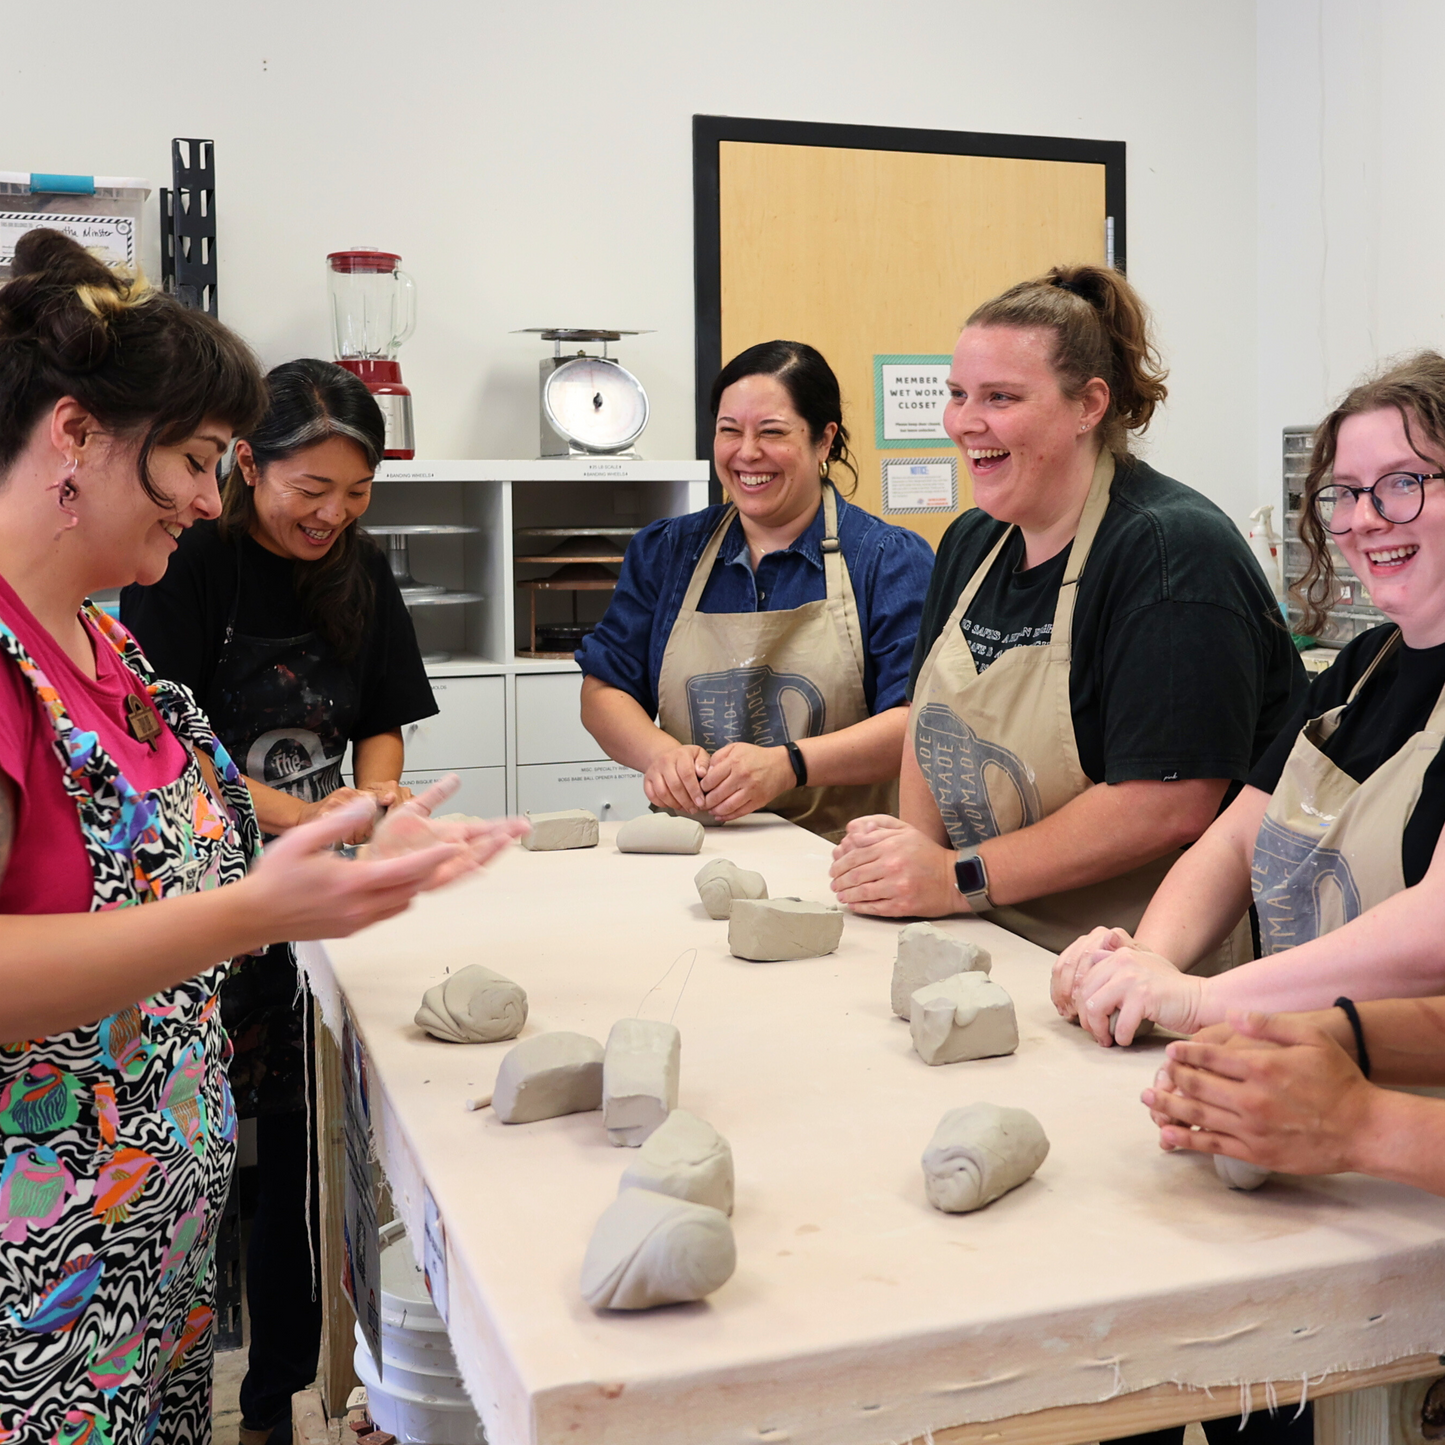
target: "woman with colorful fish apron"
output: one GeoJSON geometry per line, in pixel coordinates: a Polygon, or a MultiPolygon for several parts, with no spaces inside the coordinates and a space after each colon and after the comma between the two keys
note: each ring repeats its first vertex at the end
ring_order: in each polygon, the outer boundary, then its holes
{"type": "MultiPolygon", "coordinates": [[[[941,543],[915,655],[899,818],[856,820],[835,855],[832,883],[839,900],[861,913],[928,917],[974,912],[1054,952],[1097,923],[1133,928],[1169,865],[1205,830],[1288,716],[1304,674],[1265,580],[1231,520],[1201,493],[1152,469],[1128,450],[1166,394],[1142,301],[1119,272],[1076,265],[1018,285],[974,310],[955,347],[943,424],[967,463],[976,505],[952,524],[941,543]]],[[[1238,952],[1208,961],[1215,970],[1248,955],[1247,927],[1238,952]]]]}
{"type": "Polygon", "coordinates": [[[346,933],[404,909],[413,894],[481,863],[517,830],[430,823],[423,813],[376,828],[378,862],[348,863],[331,846],[375,815],[370,800],[293,831],[257,864],[258,830],[244,782],[186,689],[158,679],[124,628],[84,600],[91,591],[160,577],[183,529],[220,509],[213,470],[235,431],[260,414],[264,392],[250,352],[218,323],[113,273],[60,233],[38,229],[21,238],[0,301],[0,1441],[57,1445],[209,1442],[215,1236],[232,1171],[236,1123],[225,1071],[228,1049],[216,998],[226,960],[274,941],[346,933]],[[425,845],[402,851],[417,828],[425,845]]]}
{"type": "Polygon", "coordinates": [[[1221,1023],[1229,1011],[1351,1008],[1353,998],[1386,999],[1445,994],[1445,953],[1440,946],[1440,920],[1445,914],[1445,753],[1445,357],[1426,351],[1355,387],[1318,430],[1300,521],[1311,562],[1301,586],[1308,607],[1303,626],[1314,632],[1325,626],[1335,591],[1330,545],[1334,542],[1389,622],[1355,637],[1311,684],[1297,715],[1258,765],[1241,795],[1167,876],[1133,938],[1100,930],[1081,939],[1059,959],[1054,982],[1055,1004],[1108,1044],[1112,1013],[1118,1042],[1127,1042],[1145,1018],[1182,1033],[1221,1023]],[[1263,958],[1219,978],[1200,979],[1180,972],[1233,927],[1252,899],[1258,912],[1263,958]]]}

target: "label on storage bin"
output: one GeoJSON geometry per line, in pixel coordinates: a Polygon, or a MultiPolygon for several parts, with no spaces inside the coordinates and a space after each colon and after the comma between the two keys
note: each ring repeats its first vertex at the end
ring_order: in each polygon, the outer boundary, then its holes
{"type": "Polygon", "coordinates": [[[58,230],[70,236],[108,265],[135,265],[135,221],[129,217],[60,214],[44,211],[0,211],[0,265],[8,266],[12,262],[16,245],[28,231],[42,227],[58,230]]]}
{"type": "Polygon", "coordinates": [[[437,1312],[444,1324],[449,1324],[449,1299],[445,1239],[445,1227],[430,1191],[424,1187],[423,1271],[426,1285],[437,1312]]]}

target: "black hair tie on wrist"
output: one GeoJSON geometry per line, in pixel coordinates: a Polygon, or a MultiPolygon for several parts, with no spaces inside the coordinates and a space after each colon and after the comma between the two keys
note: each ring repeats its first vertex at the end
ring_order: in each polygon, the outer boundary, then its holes
{"type": "Polygon", "coordinates": [[[1336,999],[1333,1006],[1341,1009],[1345,1014],[1351,1026],[1356,1044],[1358,1064],[1361,1072],[1367,1080],[1371,1077],[1371,1067],[1362,1025],[1356,1006],[1352,1000],[1343,996],[1336,999]]]}
{"type": "Polygon", "coordinates": [[[796,742],[788,741],[785,746],[795,775],[797,786],[806,786],[808,781],[808,772],[806,762],[802,753],[796,742]]]}

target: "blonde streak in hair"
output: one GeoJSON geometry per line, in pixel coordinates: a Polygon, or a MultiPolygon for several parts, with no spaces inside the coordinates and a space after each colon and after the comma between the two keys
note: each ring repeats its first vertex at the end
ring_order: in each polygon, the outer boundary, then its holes
{"type": "Polygon", "coordinates": [[[75,293],[82,306],[98,319],[105,320],[118,315],[149,300],[155,293],[139,268],[117,267],[113,269],[114,283],[106,286],[86,283],[75,286],[75,293]]]}

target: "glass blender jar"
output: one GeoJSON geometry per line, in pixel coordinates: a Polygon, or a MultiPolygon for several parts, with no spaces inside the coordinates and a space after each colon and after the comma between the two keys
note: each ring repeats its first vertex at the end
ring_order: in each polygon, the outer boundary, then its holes
{"type": "Polygon", "coordinates": [[[411,393],[402,381],[397,351],[413,332],[416,318],[414,281],[400,269],[401,256],[365,246],[328,254],[328,288],[336,362],[355,374],[364,382],[381,409],[386,425],[385,458],[410,460],[415,454],[411,393]]]}

